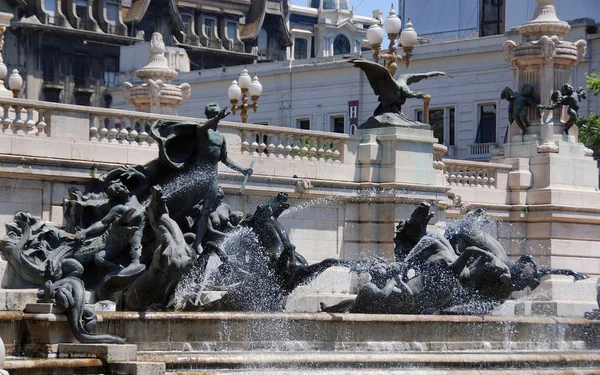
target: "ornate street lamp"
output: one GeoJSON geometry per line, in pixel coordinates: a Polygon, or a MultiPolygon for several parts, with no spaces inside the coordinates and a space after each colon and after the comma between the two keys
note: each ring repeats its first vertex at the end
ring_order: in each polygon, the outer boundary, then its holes
{"type": "Polygon", "coordinates": [[[379,63],[380,58],[384,60],[384,65],[393,77],[397,69],[397,61],[404,59],[406,67],[409,67],[412,56],[413,49],[417,42],[417,34],[409,18],[408,22],[403,30],[402,27],[402,20],[397,16],[392,4],[389,15],[383,23],[383,30],[380,24],[376,23],[369,27],[367,31],[367,39],[373,50],[373,58],[375,62],[379,63]],[[387,53],[380,53],[382,43],[384,39],[384,32],[388,35],[389,45],[387,53]],[[397,49],[396,44],[396,39],[399,39],[399,45],[405,53],[404,57],[396,53],[397,49]]]}
{"type": "Polygon", "coordinates": [[[233,80],[231,85],[228,90],[228,96],[232,105],[231,110],[234,116],[239,110],[242,123],[246,123],[248,118],[248,112],[251,108],[255,113],[258,107],[258,100],[262,92],[262,85],[259,81],[257,76],[255,75],[251,78],[246,68],[244,68],[241,73],[238,80],[233,80]],[[248,104],[248,95],[249,93],[252,100],[252,104],[248,104]],[[242,105],[236,105],[240,99],[241,96],[242,105]]]}

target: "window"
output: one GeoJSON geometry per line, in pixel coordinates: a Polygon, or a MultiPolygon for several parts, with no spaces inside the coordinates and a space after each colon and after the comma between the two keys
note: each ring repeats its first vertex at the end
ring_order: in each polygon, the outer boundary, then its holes
{"type": "Polygon", "coordinates": [[[480,116],[475,143],[494,143],[496,140],[496,104],[484,104],[479,106],[479,116],[480,116]]]}
{"type": "Polygon", "coordinates": [[[144,33],[144,40],[146,41],[150,41],[153,33],[154,33],[155,29],[155,16],[154,14],[150,12],[146,12],[146,14],[142,20],[135,28],[139,31],[143,31],[144,33]]]}
{"type": "Polygon", "coordinates": [[[192,16],[191,16],[187,14],[182,14],[181,16],[183,24],[183,32],[187,35],[185,36],[190,37],[192,33],[191,34],[192,26],[192,16]]]}
{"type": "Polygon", "coordinates": [[[346,54],[350,53],[350,43],[347,37],[341,34],[337,36],[336,37],[334,41],[334,55],[346,54]]]}
{"type": "Polygon", "coordinates": [[[294,59],[306,59],[307,57],[307,39],[301,38],[295,38],[294,45],[294,59]]]}
{"type": "Polygon", "coordinates": [[[480,34],[481,37],[496,35],[504,33],[504,0],[481,0],[481,11],[480,34]]]}
{"type": "Polygon", "coordinates": [[[433,136],[438,139],[438,143],[444,144],[444,109],[432,109],[429,113],[429,123],[433,132],[433,136]]]}
{"type": "Polygon", "coordinates": [[[448,109],[449,117],[449,127],[448,125],[449,131],[448,144],[446,145],[453,146],[455,145],[455,109],[456,108],[452,107],[448,109]]]}
{"type": "Polygon", "coordinates": [[[48,22],[53,23],[53,19],[56,13],[57,4],[56,0],[44,0],[44,8],[46,12],[51,19],[48,22]]]}
{"type": "Polygon", "coordinates": [[[262,29],[261,29],[258,36],[258,45],[259,55],[264,56],[266,56],[268,48],[268,34],[266,30],[262,29]]]}
{"type": "Polygon", "coordinates": [[[106,11],[107,21],[116,24],[117,21],[119,17],[119,6],[118,2],[111,1],[107,1],[105,7],[106,5],[106,11]]]}
{"type": "Polygon", "coordinates": [[[214,29],[215,23],[214,19],[209,18],[205,18],[204,23],[204,31],[209,40],[211,40],[215,39],[214,36],[214,29]]]}
{"type": "Polygon", "coordinates": [[[73,54],[73,79],[76,86],[81,86],[86,84],[88,66],[87,55],[79,53],[73,54]]]}
{"type": "Polygon", "coordinates": [[[47,82],[55,82],[58,77],[58,58],[59,54],[57,49],[53,48],[43,48],[42,53],[42,67],[43,80],[47,82]]]}
{"type": "Polygon", "coordinates": [[[345,121],[344,116],[333,116],[331,119],[332,124],[333,132],[338,133],[345,133],[345,121]]]}
{"type": "MultiPolygon", "coordinates": [[[[438,143],[450,146],[455,146],[455,107],[447,107],[443,108],[430,109],[429,114],[429,123],[433,132],[433,136],[438,139],[438,143]]],[[[416,121],[423,122],[423,110],[416,110],[416,121]]]]}
{"type": "Polygon", "coordinates": [[[76,0],[75,3],[76,9],[76,13],[77,17],[81,20],[81,26],[79,27],[83,28],[86,25],[88,20],[87,5],[87,1],[85,0],[76,0]]]}
{"type": "Polygon", "coordinates": [[[234,42],[237,38],[237,29],[238,31],[237,24],[234,22],[227,22],[227,38],[232,42],[234,42]]]}
{"type": "Polygon", "coordinates": [[[310,119],[297,119],[297,128],[304,130],[310,130],[310,119]]]}
{"type": "Polygon", "coordinates": [[[117,57],[113,56],[106,56],[104,60],[104,84],[107,86],[114,86],[116,82],[116,74],[118,71],[119,65],[119,61],[117,57]]]}

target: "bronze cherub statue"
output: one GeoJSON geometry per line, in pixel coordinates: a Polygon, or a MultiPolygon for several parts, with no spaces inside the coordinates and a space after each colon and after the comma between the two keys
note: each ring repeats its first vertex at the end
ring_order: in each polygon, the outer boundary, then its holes
{"type": "Polygon", "coordinates": [[[568,131],[578,118],[579,104],[582,99],[586,99],[586,94],[583,88],[581,86],[575,91],[573,87],[569,84],[565,84],[561,87],[561,91],[557,90],[552,93],[551,97],[552,105],[537,105],[538,111],[541,109],[553,110],[561,106],[568,106],[567,112],[568,118],[566,121],[561,120],[564,124],[564,131],[568,136],[568,131]]]}
{"type": "Polygon", "coordinates": [[[501,99],[509,101],[509,108],[508,108],[510,125],[515,121],[522,131],[523,135],[527,133],[527,129],[529,126],[529,122],[527,116],[527,109],[530,107],[535,107],[538,103],[534,96],[534,87],[528,84],[524,84],[520,92],[513,91],[510,87],[506,87],[502,90],[501,99]]]}

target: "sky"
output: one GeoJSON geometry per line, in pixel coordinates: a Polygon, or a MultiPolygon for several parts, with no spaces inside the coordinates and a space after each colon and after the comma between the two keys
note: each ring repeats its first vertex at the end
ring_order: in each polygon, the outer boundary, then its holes
{"type": "MultiPolygon", "coordinates": [[[[350,0],[351,7],[354,7],[354,14],[362,16],[372,16],[372,11],[375,9],[382,9],[384,12],[384,16],[388,15],[392,2],[394,3],[394,7],[398,7],[398,1],[396,0],[350,0]]],[[[305,6],[309,6],[308,5],[309,0],[291,0],[292,4],[305,6]]]]}

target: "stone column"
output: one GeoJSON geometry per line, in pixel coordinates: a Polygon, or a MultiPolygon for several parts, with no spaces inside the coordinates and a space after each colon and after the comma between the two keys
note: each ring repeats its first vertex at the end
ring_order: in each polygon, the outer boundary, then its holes
{"type": "MultiPolygon", "coordinates": [[[[528,134],[523,136],[515,123],[509,129],[509,140],[504,146],[504,155],[493,160],[514,166],[509,175],[509,197],[506,202],[514,207],[509,217],[499,224],[499,233],[503,244],[513,258],[527,253],[534,255],[541,266],[557,268],[568,268],[582,272],[591,273],[594,278],[600,273],[600,237],[591,234],[600,232],[600,193],[598,189],[598,164],[587,154],[585,146],[578,142],[575,125],[569,135],[563,134],[564,124],[560,122],[561,108],[553,111],[542,111],[541,118],[536,115],[534,109],[530,109],[528,134]]],[[[571,70],[585,56],[586,42],[582,40],[572,42],[564,39],[570,30],[569,24],[558,19],[552,0],[537,0],[537,7],[532,20],[520,26],[521,39],[519,43],[508,39],[504,44],[505,59],[516,68],[517,86],[514,91],[521,91],[522,84],[530,84],[535,88],[536,96],[542,104],[550,105],[552,92],[560,89],[563,84],[571,82],[571,70]]],[[[590,280],[580,281],[574,284],[572,277],[554,276],[548,278],[523,301],[517,303],[516,313],[523,314],[581,316],[596,305],[595,281],[590,280]]]]}
{"type": "Polygon", "coordinates": [[[8,75],[8,67],[4,64],[2,55],[3,51],[4,41],[4,33],[6,29],[10,25],[10,21],[13,17],[13,14],[10,13],[0,12],[0,97],[7,97],[12,98],[13,96],[12,92],[6,88],[6,78],[8,75]]]}

